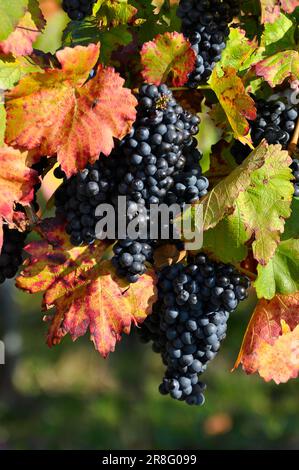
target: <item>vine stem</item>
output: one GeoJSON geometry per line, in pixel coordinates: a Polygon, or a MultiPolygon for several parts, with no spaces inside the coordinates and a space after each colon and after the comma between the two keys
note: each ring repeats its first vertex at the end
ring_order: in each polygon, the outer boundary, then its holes
{"type": "Polygon", "coordinates": [[[29,206],[25,206],[24,208],[30,224],[30,228],[32,228],[36,226],[38,224],[39,220],[39,219],[36,214],[32,205],[31,203],[29,206]]]}
{"type": "Polygon", "coordinates": [[[295,151],[297,147],[299,139],[299,119],[298,117],[295,129],[291,140],[289,145],[288,150],[291,156],[295,151]]]}
{"type": "Polygon", "coordinates": [[[21,29],[27,31],[37,33],[41,33],[42,31],[37,29],[27,28],[28,27],[17,26],[17,29],[21,29]]]}
{"type": "Polygon", "coordinates": [[[209,90],[212,88],[208,85],[200,85],[195,89],[193,90],[187,87],[170,87],[170,90],[173,91],[193,91],[202,89],[203,90],[209,90]]]}
{"type": "Polygon", "coordinates": [[[241,267],[238,263],[237,265],[234,266],[239,270],[237,271],[239,271],[244,274],[249,278],[254,281],[257,279],[257,275],[246,269],[241,267]]]}

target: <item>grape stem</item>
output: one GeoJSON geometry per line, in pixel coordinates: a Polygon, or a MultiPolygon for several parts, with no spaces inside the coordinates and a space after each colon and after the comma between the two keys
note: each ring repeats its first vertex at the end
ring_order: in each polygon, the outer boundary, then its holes
{"type": "Polygon", "coordinates": [[[36,29],[29,28],[27,27],[17,26],[17,29],[19,29],[35,33],[40,33],[43,31],[36,29]]]}
{"type": "Polygon", "coordinates": [[[288,150],[291,156],[293,155],[297,147],[299,139],[299,119],[298,117],[295,129],[291,140],[289,145],[288,150]]]}
{"type": "Polygon", "coordinates": [[[39,221],[38,217],[34,210],[33,206],[30,204],[29,206],[25,206],[25,211],[29,221],[30,225],[31,228],[35,227],[39,221]]]}
{"type": "Polygon", "coordinates": [[[244,274],[249,278],[254,281],[257,279],[257,275],[246,269],[245,269],[238,264],[234,266],[238,269],[238,271],[244,274]]]}
{"type": "Polygon", "coordinates": [[[188,91],[201,90],[209,90],[212,88],[208,85],[200,85],[195,89],[194,90],[187,87],[170,87],[170,90],[173,91],[188,91]]]}

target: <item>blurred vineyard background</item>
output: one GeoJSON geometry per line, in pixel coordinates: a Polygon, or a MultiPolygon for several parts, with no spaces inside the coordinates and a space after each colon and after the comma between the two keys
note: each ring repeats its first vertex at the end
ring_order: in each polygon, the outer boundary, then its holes
{"type": "MultiPolygon", "coordinates": [[[[0,366],[0,449],[290,449],[299,448],[299,404],[298,381],[294,380],[279,387],[272,383],[265,383],[257,376],[246,376],[241,370],[231,373],[255,300],[252,296],[231,318],[227,339],[220,354],[210,367],[205,377],[208,387],[205,407],[195,408],[159,395],[157,388],[164,372],[159,357],[148,347],[140,344],[134,332],[117,346],[116,352],[105,361],[95,352],[88,338],[83,338],[74,343],[67,337],[59,347],[49,350],[45,344],[46,325],[42,324],[41,296],[30,296],[18,291],[14,286],[14,282],[8,282],[0,288],[0,339],[6,343],[6,366],[0,366]]],[[[61,32],[68,21],[55,0],[39,0],[49,21],[45,32],[36,43],[36,48],[54,53],[60,46],[61,32]]],[[[203,122],[204,143],[208,149],[215,136],[211,123],[203,122]]],[[[53,181],[50,177],[44,190],[50,195],[53,181]]]]}

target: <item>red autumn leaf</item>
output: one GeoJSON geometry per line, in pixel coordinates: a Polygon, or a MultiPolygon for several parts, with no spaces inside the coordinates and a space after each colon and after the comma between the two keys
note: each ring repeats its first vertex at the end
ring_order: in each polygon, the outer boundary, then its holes
{"type": "Polygon", "coordinates": [[[17,286],[30,293],[44,291],[43,304],[44,311],[56,306],[56,313],[51,317],[47,315],[46,320],[50,321],[50,326],[47,341],[49,346],[59,343],[64,335],[69,333],[74,341],[89,329],[92,340],[97,350],[105,357],[114,350],[116,342],[120,340],[122,332],[128,333],[132,323],[136,324],[143,321],[150,312],[152,305],[156,298],[155,277],[152,271],[141,277],[138,283],[130,286],[124,281],[117,278],[110,261],[101,261],[107,246],[104,242],[97,242],[93,245],[85,247],[73,247],[69,241],[63,225],[56,219],[47,219],[42,224],[39,230],[44,239],[32,242],[25,248],[29,255],[29,259],[17,281],[17,286]]]}
{"type": "MultiPolygon", "coordinates": [[[[15,56],[21,56],[30,55],[33,51],[33,44],[41,32],[39,28],[40,24],[37,25],[29,11],[27,11],[23,18],[19,22],[15,31],[10,34],[8,38],[0,43],[0,52],[7,54],[12,54],[15,56]]],[[[43,23],[43,18],[41,18],[39,23],[43,23]]]]}
{"type": "Polygon", "coordinates": [[[277,383],[286,382],[291,378],[296,378],[299,370],[299,292],[291,295],[276,295],[272,300],[268,301],[264,299],[260,300],[256,308],[246,331],[239,355],[235,365],[235,368],[242,364],[244,371],[249,374],[258,372],[265,381],[273,380],[277,383]]]}
{"type": "Polygon", "coordinates": [[[279,52],[257,63],[254,68],[257,76],[262,76],[269,83],[271,87],[274,87],[284,82],[284,80],[290,76],[292,76],[297,79],[299,79],[299,55],[298,51],[294,50],[288,50],[279,52]]]}
{"type": "Polygon", "coordinates": [[[57,153],[58,160],[66,174],[70,176],[85,167],[88,162],[93,163],[99,156],[101,152],[108,156],[113,148],[114,144],[113,138],[121,139],[129,132],[137,114],[135,108],[137,101],[129,89],[123,87],[124,81],[112,68],[99,66],[96,76],[92,79],[87,81],[90,71],[96,64],[99,54],[99,45],[91,44],[87,47],[79,46],[72,48],[66,48],[56,53],[57,58],[61,65],[61,69],[46,69],[44,73],[34,73],[26,75],[17,86],[6,94],[7,127],[6,132],[6,141],[14,146],[25,149],[36,149],[40,155],[52,155],[57,153]]]}
{"type": "MultiPolygon", "coordinates": [[[[18,150],[7,147],[2,147],[0,150],[0,217],[1,221],[0,225],[2,225],[2,219],[4,219],[8,222],[13,225],[14,223],[13,217],[14,213],[14,207],[15,203],[19,203],[23,205],[27,205],[32,201],[34,193],[33,186],[39,182],[37,171],[31,169],[26,166],[27,152],[22,153],[18,150]]],[[[2,247],[2,243],[0,243],[0,248],[2,247]]]]}
{"type": "Polygon", "coordinates": [[[159,34],[155,39],[144,44],[141,51],[142,75],[145,81],[158,85],[166,82],[169,76],[172,86],[179,87],[184,85],[188,81],[188,76],[193,70],[195,65],[196,55],[191,46],[190,42],[181,34],[176,32],[168,33],[159,34]]]}
{"type": "Polygon", "coordinates": [[[268,22],[273,23],[279,16],[281,9],[288,13],[292,13],[295,9],[295,8],[299,6],[299,0],[260,0],[261,4],[261,14],[262,12],[261,19],[262,23],[268,22]]]}

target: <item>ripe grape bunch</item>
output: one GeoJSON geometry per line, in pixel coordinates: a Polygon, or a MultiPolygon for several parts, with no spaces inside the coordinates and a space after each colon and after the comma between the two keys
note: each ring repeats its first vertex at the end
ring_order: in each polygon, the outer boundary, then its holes
{"type": "Polygon", "coordinates": [[[190,40],[192,47],[196,54],[196,62],[195,69],[190,75],[188,83],[188,87],[195,88],[201,83],[209,78],[217,62],[221,59],[221,55],[226,46],[226,40],[229,35],[229,25],[235,16],[239,15],[239,2],[235,0],[181,0],[177,12],[182,21],[182,31],[186,38],[190,40]]]}
{"type": "Polygon", "coordinates": [[[95,4],[97,0],[63,0],[62,3],[62,7],[63,9],[68,15],[71,20],[79,21],[92,14],[93,5],[95,4]]]}
{"type": "Polygon", "coordinates": [[[22,252],[24,247],[25,241],[27,234],[26,232],[20,232],[15,229],[10,229],[7,225],[3,225],[3,244],[0,256],[0,285],[7,279],[13,278],[16,274],[20,265],[22,264],[22,252]]]}
{"type": "MultiPolygon", "coordinates": [[[[270,99],[266,100],[261,99],[256,101],[257,117],[255,121],[250,121],[252,141],[256,148],[264,138],[270,144],[281,144],[283,149],[287,149],[294,131],[298,117],[298,107],[291,103],[289,99],[289,90],[286,90],[284,93],[273,95],[270,99]]],[[[232,154],[239,165],[252,151],[249,146],[245,146],[237,140],[232,147],[232,154]]],[[[298,160],[294,159],[291,168],[293,172],[294,180],[294,196],[299,198],[299,183],[298,160]]]]}
{"type": "MultiPolygon", "coordinates": [[[[55,174],[65,180],[56,193],[56,201],[57,213],[64,215],[67,221],[66,229],[73,244],[93,243],[96,237],[95,228],[100,218],[96,216],[96,207],[102,203],[110,203],[116,208],[117,196],[125,196],[127,203],[128,221],[135,217],[141,222],[142,216],[147,222],[149,206],[164,203],[169,205],[177,203],[183,206],[187,203],[194,203],[206,194],[209,184],[207,178],[203,177],[200,164],[201,154],[197,148],[197,142],[194,136],[198,131],[199,119],[186,111],[179,105],[166,85],[157,86],[145,84],[140,88],[138,98],[137,119],[130,134],[123,139],[116,150],[107,158],[101,156],[99,160],[68,180],[59,169],[55,174]]],[[[150,240],[148,234],[145,238],[136,240],[122,239],[115,244],[113,262],[119,276],[126,277],[131,282],[136,282],[146,269],[146,263],[152,261],[153,247],[156,241],[150,240]]]]}
{"type": "Polygon", "coordinates": [[[113,171],[114,163],[113,156],[106,158],[102,155],[93,165],[89,164],[86,168],[68,180],[59,167],[55,169],[55,176],[58,178],[65,178],[62,184],[55,193],[56,213],[66,218],[67,223],[66,230],[70,236],[70,240],[73,245],[78,246],[83,243],[90,244],[94,242],[96,237],[95,230],[100,217],[96,217],[96,207],[102,203],[110,203],[112,198],[112,194],[114,187],[114,180],[113,171]]]}
{"type": "Polygon", "coordinates": [[[148,317],[138,331],[142,342],[152,341],[152,347],[155,352],[161,354],[163,362],[166,367],[165,375],[160,387],[161,394],[169,394],[172,398],[184,401],[190,405],[200,405],[204,403],[204,395],[205,385],[199,381],[199,377],[206,369],[209,362],[215,358],[226,335],[227,323],[230,313],[236,309],[239,303],[247,297],[247,291],[250,285],[249,279],[241,274],[232,266],[211,261],[205,254],[200,253],[186,265],[179,263],[162,270],[159,277],[158,286],[158,299],[153,309],[153,313],[148,317]]]}

